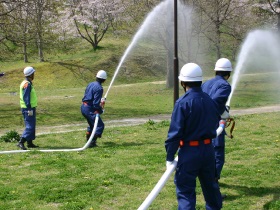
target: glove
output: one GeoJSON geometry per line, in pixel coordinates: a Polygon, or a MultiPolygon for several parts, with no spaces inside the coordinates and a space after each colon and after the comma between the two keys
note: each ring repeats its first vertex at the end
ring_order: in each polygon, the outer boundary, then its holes
{"type": "Polygon", "coordinates": [[[106,98],[101,98],[100,106],[104,109],[106,98]]]}
{"type": "Polygon", "coordinates": [[[221,119],[225,120],[229,118],[230,118],[230,117],[229,113],[226,109],[222,115],[221,114],[221,119]]]}
{"type": "Polygon", "coordinates": [[[173,161],[166,161],[166,169],[168,169],[170,165],[171,165],[173,161]]]}
{"type": "Polygon", "coordinates": [[[33,116],[33,110],[29,110],[27,111],[28,115],[29,116],[33,116]]]}

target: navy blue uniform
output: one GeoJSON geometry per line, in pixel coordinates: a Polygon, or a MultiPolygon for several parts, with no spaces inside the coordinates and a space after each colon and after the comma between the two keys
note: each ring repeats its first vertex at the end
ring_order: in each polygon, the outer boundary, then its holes
{"type": "Polygon", "coordinates": [[[206,209],[221,209],[222,205],[222,200],[218,184],[215,181],[215,161],[213,145],[211,143],[211,139],[216,136],[216,129],[218,128],[216,122],[219,121],[219,114],[213,101],[207,94],[202,91],[201,87],[195,87],[190,89],[180,98],[176,101],[172,115],[171,122],[165,146],[167,154],[166,161],[172,161],[180,145],[180,148],[178,154],[178,162],[174,182],[176,186],[176,191],[178,203],[178,209],[182,210],[195,209],[196,201],[196,194],[195,190],[196,186],[196,177],[199,178],[206,203],[206,209]],[[197,145],[190,146],[192,142],[196,142],[197,145]]]}
{"type": "MultiPolygon", "coordinates": [[[[218,110],[218,111],[221,116],[226,109],[226,103],[231,92],[231,87],[229,83],[221,76],[217,75],[217,76],[207,81],[203,84],[202,83],[202,88],[203,92],[207,93],[214,101],[218,110]]],[[[223,131],[219,136],[213,139],[213,143],[215,151],[216,163],[216,167],[217,179],[219,179],[225,160],[225,132],[223,131]]],[[[220,121],[217,121],[217,127],[219,122],[220,121]]]]}
{"type": "MultiPolygon", "coordinates": [[[[94,125],[95,118],[97,113],[102,114],[103,112],[102,108],[100,105],[101,100],[103,93],[103,88],[101,84],[97,81],[93,82],[91,82],[87,87],[85,91],[84,96],[82,100],[81,111],[82,115],[86,118],[89,125],[88,129],[87,127],[87,132],[90,133],[92,132],[94,125]]],[[[97,129],[95,134],[97,137],[101,137],[105,126],[101,118],[102,117],[100,117],[98,122],[97,129]]]]}

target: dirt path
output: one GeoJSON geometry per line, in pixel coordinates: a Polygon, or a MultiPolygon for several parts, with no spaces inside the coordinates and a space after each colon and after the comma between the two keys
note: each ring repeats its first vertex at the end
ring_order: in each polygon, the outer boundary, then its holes
{"type": "MultiPolygon", "coordinates": [[[[107,128],[110,127],[130,126],[142,124],[146,123],[148,120],[152,120],[156,122],[159,122],[165,120],[170,120],[171,115],[169,114],[164,114],[162,115],[150,116],[146,116],[142,118],[134,118],[115,120],[104,121],[105,124],[107,128]]],[[[54,133],[62,133],[74,131],[78,131],[85,130],[87,126],[87,125],[86,121],[85,123],[75,124],[70,124],[58,126],[38,126],[37,129],[37,135],[40,135],[54,133]]],[[[276,112],[280,112],[280,104],[278,105],[268,106],[262,107],[252,108],[240,110],[230,110],[231,117],[232,116],[244,115],[260,113],[276,112]]]]}
{"type": "MultiPolygon", "coordinates": [[[[146,123],[147,121],[151,120],[155,122],[159,122],[165,120],[170,120],[171,116],[171,114],[161,114],[163,115],[147,116],[139,118],[132,118],[116,120],[112,120],[104,121],[106,128],[112,127],[129,126],[137,125],[146,123]]],[[[74,124],[69,124],[57,126],[37,126],[36,131],[36,136],[41,135],[55,133],[63,133],[75,131],[83,131],[86,129],[87,125],[86,120],[84,123],[74,124]]],[[[261,113],[276,112],[280,112],[280,104],[278,105],[269,106],[253,108],[238,110],[230,110],[230,112],[231,116],[244,115],[261,113]]],[[[1,130],[0,132],[0,136],[4,135],[5,133],[9,131],[10,130],[1,130]]],[[[23,129],[22,128],[15,131],[21,133],[23,129]]]]}

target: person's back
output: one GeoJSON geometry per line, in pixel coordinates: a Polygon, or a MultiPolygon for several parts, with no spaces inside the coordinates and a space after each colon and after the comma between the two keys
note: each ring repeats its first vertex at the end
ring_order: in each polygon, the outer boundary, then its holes
{"type": "MultiPolygon", "coordinates": [[[[178,119],[182,118],[181,113],[186,117],[183,123],[187,129],[182,130],[182,134],[186,139],[183,140],[187,141],[197,139],[197,140],[205,138],[205,137],[210,138],[214,138],[216,135],[216,130],[217,128],[215,124],[219,120],[217,110],[215,105],[213,101],[207,94],[202,91],[201,87],[193,87],[187,91],[185,95],[180,98],[176,103],[178,103],[178,109],[182,110],[173,112],[174,118],[178,119]]],[[[171,128],[173,126],[171,123],[171,128]]],[[[170,135],[173,133],[169,133],[170,135]]]]}
{"type": "MultiPolygon", "coordinates": [[[[232,66],[230,61],[225,58],[221,58],[216,62],[214,70],[216,73],[215,77],[207,81],[202,84],[202,90],[210,96],[214,101],[217,107],[219,113],[225,121],[229,117],[229,109],[226,105],[228,98],[231,92],[231,86],[227,81],[229,78],[232,70],[232,66]]],[[[216,170],[216,177],[217,183],[220,178],[223,166],[225,162],[225,130],[220,135],[212,140],[215,152],[216,170]]],[[[223,194],[223,198],[227,197],[223,194]]],[[[219,121],[217,121],[218,126],[219,121]]]]}
{"type": "Polygon", "coordinates": [[[201,88],[202,78],[202,70],[197,64],[189,63],[182,67],[179,78],[181,80],[181,84],[185,91],[184,95],[176,101],[172,114],[171,121],[166,141],[165,140],[166,156],[166,166],[168,167],[172,162],[177,151],[178,151],[178,161],[174,181],[176,187],[176,191],[178,203],[178,209],[186,210],[191,209],[195,209],[196,201],[196,195],[195,191],[196,185],[196,179],[198,176],[206,203],[206,209],[221,209],[222,205],[221,196],[218,185],[215,181],[215,163],[214,150],[210,140],[216,136],[216,123],[219,119],[219,114],[215,104],[208,94],[204,93],[201,88]]]}
{"type": "Polygon", "coordinates": [[[82,97],[82,102],[85,102],[89,105],[87,106],[93,106],[94,108],[95,109],[101,112],[102,108],[100,107],[100,103],[103,93],[103,88],[101,84],[97,81],[96,81],[89,83],[85,91],[83,99],[82,97]]]}
{"type": "Polygon", "coordinates": [[[216,103],[220,116],[225,110],[225,105],[229,96],[231,92],[231,87],[229,83],[223,77],[219,75],[216,75],[215,77],[207,81],[202,84],[202,88],[203,92],[207,93],[214,101],[216,103]]]}

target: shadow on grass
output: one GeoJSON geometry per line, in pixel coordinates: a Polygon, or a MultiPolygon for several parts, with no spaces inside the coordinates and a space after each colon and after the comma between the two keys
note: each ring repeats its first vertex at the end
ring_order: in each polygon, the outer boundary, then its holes
{"type": "Polygon", "coordinates": [[[54,150],[69,149],[78,149],[83,147],[85,145],[80,146],[82,147],[65,147],[67,146],[63,147],[50,147],[46,146],[37,148],[38,149],[33,149],[34,151],[39,150],[54,150]]]}
{"type": "Polygon", "coordinates": [[[248,197],[252,196],[263,197],[267,195],[273,195],[273,199],[265,204],[263,207],[263,209],[267,210],[268,209],[280,209],[280,187],[255,187],[236,185],[230,185],[223,183],[219,183],[220,187],[223,188],[227,188],[237,190],[240,195],[240,196],[236,196],[228,195],[227,196],[226,200],[234,200],[239,198],[237,197],[244,196],[248,196],[248,197]]]}
{"type": "Polygon", "coordinates": [[[103,142],[103,146],[101,147],[122,147],[137,146],[141,146],[145,145],[143,146],[150,145],[158,145],[158,142],[144,142],[146,143],[138,142],[125,142],[121,143],[119,142],[117,143],[110,141],[111,142],[107,141],[105,142],[103,142]]]}
{"type": "Polygon", "coordinates": [[[113,147],[120,147],[135,146],[140,146],[144,144],[142,143],[132,142],[126,143],[122,143],[108,142],[104,142],[102,147],[106,148],[113,147]]]}

